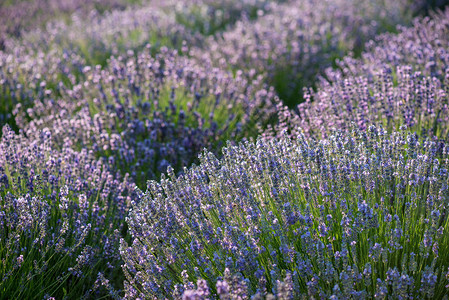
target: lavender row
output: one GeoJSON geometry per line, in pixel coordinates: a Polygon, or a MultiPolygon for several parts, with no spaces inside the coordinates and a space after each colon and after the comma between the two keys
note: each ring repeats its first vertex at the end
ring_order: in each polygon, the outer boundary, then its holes
{"type": "Polygon", "coordinates": [[[169,179],[163,177],[160,183],[150,181],[146,192],[135,202],[127,220],[133,239],[130,245],[122,241],[121,254],[124,260],[126,298],[225,299],[312,299],[370,299],[405,298],[438,299],[448,294],[449,266],[448,214],[448,187],[449,145],[428,138],[422,139],[405,128],[390,134],[381,126],[371,126],[365,131],[359,131],[355,125],[346,132],[335,131],[328,139],[317,141],[301,135],[294,141],[288,138],[229,146],[224,149],[222,160],[208,153],[201,156],[201,164],[186,171],[184,175],[177,177],[169,170],[169,179]]]}
{"type": "Polygon", "coordinates": [[[181,51],[183,41],[190,46],[201,47],[203,37],[200,33],[209,34],[198,28],[214,27],[211,23],[216,22],[218,27],[222,29],[236,21],[243,15],[249,15],[251,11],[268,11],[271,7],[270,2],[265,0],[235,2],[227,0],[202,0],[190,2],[167,1],[163,3],[153,3],[144,5],[140,7],[133,7],[123,10],[115,10],[101,14],[93,9],[88,15],[75,13],[71,17],[69,22],[62,20],[50,22],[43,28],[38,28],[29,32],[24,32],[20,39],[7,39],[5,52],[12,53],[17,47],[25,47],[29,52],[46,51],[53,49],[62,49],[83,55],[87,61],[92,66],[102,62],[112,55],[125,55],[127,50],[135,51],[142,48],[149,43],[155,45],[159,43],[181,51]],[[99,60],[95,58],[101,51],[104,58],[99,60]]]}
{"type": "Polygon", "coordinates": [[[24,1],[23,0],[13,1],[7,0],[0,4],[0,15],[2,19],[0,26],[0,49],[3,49],[5,45],[4,42],[12,37],[19,38],[23,32],[34,28],[43,26],[46,22],[69,15],[77,11],[82,11],[84,14],[93,9],[100,11],[115,9],[123,9],[134,1],[122,0],[103,0],[99,1],[87,0],[79,0],[75,1],[71,0],[60,1],[50,0],[24,1]]]}
{"type": "MultiPolygon", "coordinates": [[[[255,9],[262,14],[266,11],[279,10],[273,14],[282,19],[285,13],[289,19],[279,25],[273,33],[274,37],[284,31],[288,26],[306,24],[316,19],[320,13],[323,30],[331,23],[322,20],[328,11],[324,5],[311,16],[304,17],[305,23],[301,19],[305,11],[316,11],[310,3],[303,7],[301,12],[296,10],[289,14],[287,3],[279,8],[273,4],[268,4],[263,1],[237,3],[233,2],[201,1],[179,7],[187,11],[182,15],[179,8],[172,11],[173,3],[160,7],[155,4],[144,6],[140,8],[108,13],[104,15],[92,14],[87,21],[78,15],[74,15],[70,24],[61,21],[48,24],[45,30],[38,29],[26,34],[19,40],[11,39],[6,42],[6,51],[0,54],[0,80],[3,87],[1,124],[13,122],[12,109],[19,102],[27,106],[31,105],[34,99],[46,93],[54,92],[54,97],[59,96],[59,88],[62,84],[71,86],[81,79],[82,68],[86,65],[106,64],[110,55],[126,55],[127,50],[140,50],[149,42],[156,46],[168,46],[186,52],[189,46],[203,44],[203,37],[196,34],[188,27],[178,24],[180,17],[189,19],[193,16],[193,20],[202,24],[210,23],[216,14],[229,15],[223,19],[224,24],[242,12],[248,12],[255,9]],[[201,11],[214,11],[214,15],[202,14],[195,18],[195,7],[199,7],[201,11]],[[300,17],[295,16],[296,11],[300,17]]],[[[266,22],[262,21],[262,30],[271,30],[270,19],[265,16],[266,22]]],[[[283,42],[275,39],[272,48],[283,47],[288,43],[288,39],[283,42]]],[[[348,11],[336,6],[331,9],[336,16],[342,11],[348,11]]],[[[306,41],[300,47],[315,48],[306,41]]],[[[282,76],[277,83],[283,84],[287,81],[282,76]]],[[[310,74],[301,73],[304,78],[314,77],[310,74]]],[[[238,26],[245,24],[253,26],[248,20],[238,26]]],[[[234,38],[240,31],[236,29],[234,33],[234,38]]],[[[311,55],[311,60],[319,57],[316,55],[311,55]]],[[[263,65],[256,71],[263,72],[263,65]]],[[[296,90],[295,95],[299,94],[296,88],[286,90],[296,90]]],[[[345,19],[337,16],[336,21],[345,19]]],[[[350,17],[347,24],[353,23],[350,17]]],[[[329,33],[338,34],[338,30],[329,33]]],[[[291,55],[283,51],[284,55],[291,55]]],[[[303,71],[311,68],[305,67],[303,71]]]]}
{"type": "Polygon", "coordinates": [[[263,89],[263,84],[256,80],[249,82],[238,73],[234,75],[208,66],[200,67],[195,61],[179,55],[173,50],[162,48],[160,54],[152,55],[150,45],[146,50],[126,59],[121,57],[111,58],[107,67],[83,68],[82,75],[85,80],[71,89],[61,88],[61,98],[45,97],[40,101],[36,100],[33,108],[17,106],[16,121],[19,127],[23,129],[27,136],[32,136],[44,128],[55,128],[53,140],[57,147],[70,143],[74,149],[91,149],[95,155],[108,158],[111,164],[124,174],[129,173],[140,185],[144,185],[147,179],[157,178],[170,165],[179,171],[196,159],[198,153],[206,148],[216,153],[227,139],[235,141],[257,135],[256,125],[264,127],[276,113],[276,100],[273,89],[263,89]]]}
{"type": "Polygon", "coordinates": [[[434,12],[427,17],[414,19],[412,27],[399,27],[400,32],[397,34],[382,34],[366,44],[366,50],[362,53],[361,58],[357,59],[350,55],[336,61],[338,68],[327,70],[326,74],[328,82],[334,82],[342,78],[350,76],[361,76],[372,77],[377,71],[388,68],[395,72],[397,67],[403,65],[408,65],[413,67],[414,71],[420,71],[425,75],[433,77],[443,78],[449,67],[449,9],[444,11],[434,12]]]}
{"type": "Polygon", "coordinates": [[[154,45],[169,46],[175,49],[181,50],[182,42],[186,41],[189,45],[196,45],[201,46],[201,36],[187,28],[177,23],[174,13],[166,12],[160,7],[150,4],[138,8],[132,7],[122,11],[117,10],[101,14],[95,11],[91,11],[87,18],[79,14],[72,15],[69,23],[63,21],[51,22],[44,28],[25,33],[21,39],[9,39],[5,52],[12,52],[19,47],[24,47],[30,52],[54,50],[73,52],[83,56],[89,65],[104,64],[106,59],[113,55],[125,55],[127,50],[139,50],[149,43],[154,45]]]}
{"type": "Polygon", "coordinates": [[[86,297],[108,293],[100,290],[101,282],[105,282],[104,276],[108,276],[118,288],[122,283],[120,268],[121,262],[118,250],[120,238],[125,237],[126,229],[123,221],[126,215],[134,193],[134,185],[127,176],[123,178],[111,171],[106,162],[96,159],[94,153],[86,149],[76,152],[67,145],[58,150],[52,147],[52,132],[48,129],[43,130],[34,138],[26,138],[22,134],[17,135],[5,125],[0,143],[0,237],[1,241],[0,252],[1,263],[0,272],[0,294],[12,299],[28,299],[56,297],[86,297]]]}
{"type": "Polygon", "coordinates": [[[63,20],[49,22],[45,28],[40,28],[24,33],[20,39],[10,38],[5,40],[5,50],[0,53],[0,81],[2,85],[2,104],[0,104],[0,124],[13,123],[13,107],[19,103],[24,106],[31,106],[35,99],[42,99],[43,95],[51,93],[53,97],[59,97],[62,85],[70,87],[83,80],[82,69],[86,66],[106,65],[110,56],[131,56],[143,50],[148,43],[152,44],[153,54],[162,46],[176,49],[181,53],[192,46],[201,47],[204,37],[197,32],[196,23],[207,27],[211,21],[221,23],[220,27],[230,24],[242,15],[254,10],[267,11],[271,6],[262,1],[249,1],[237,2],[231,1],[197,1],[193,3],[176,3],[169,2],[148,4],[138,8],[134,7],[123,11],[118,10],[101,14],[93,11],[87,16],[80,14],[73,14],[69,23],[63,20]],[[196,15],[196,9],[200,9],[200,14],[196,15]],[[216,21],[219,16],[222,18],[220,22],[216,21]]]}
{"type": "Polygon", "coordinates": [[[202,61],[211,61],[222,68],[244,69],[249,76],[263,74],[267,83],[274,86],[281,99],[290,106],[297,104],[303,87],[312,85],[318,75],[331,65],[335,59],[343,56],[349,51],[357,51],[362,48],[365,42],[384,30],[391,30],[397,24],[410,22],[412,10],[408,8],[408,0],[398,2],[381,3],[369,1],[356,2],[350,1],[294,1],[284,4],[274,4],[270,12],[254,21],[248,20],[237,22],[235,28],[208,39],[207,47],[211,51],[205,52],[201,49],[194,49],[190,51],[191,55],[202,61]]]}
{"type": "Polygon", "coordinates": [[[338,83],[320,89],[316,92],[305,92],[306,101],[298,106],[298,113],[285,109],[280,109],[278,114],[281,122],[273,129],[264,133],[272,136],[275,131],[279,137],[281,131],[287,130],[293,135],[302,129],[307,135],[320,138],[328,136],[333,128],[345,129],[349,128],[351,122],[355,122],[359,128],[363,130],[373,123],[382,123],[390,132],[404,125],[424,136],[435,136],[445,140],[449,140],[449,76],[447,71],[444,79],[440,80],[434,77],[423,76],[421,72],[414,72],[411,66],[402,66],[396,68],[394,78],[390,69],[385,69],[376,73],[371,79],[364,77],[348,77],[338,83]]]}
{"type": "Polygon", "coordinates": [[[373,123],[382,123],[390,132],[404,125],[421,134],[430,136],[434,135],[445,140],[449,139],[449,94],[449,54],[449,34],[448,29],[449,9],[443,13],[435,14],[435,19],[416,19],[412,28],[406,29],[397,36],[385,35],[380,38],[380,45],[364,53],[359,60],[349,57],[342,60],[343,71],[332,70],[327,72],[329,81],[322,81],[317,91],[307,90],[304,94],[305,102],[299,105],[296,111],[290,111],[285,108],[278,108],[280,123],[273,130],[265,133],[278,135],[285,130],[290,131],[294,137],[300,128],[308,135],[316,137],[326,137],[333,128],[347,129],[353,121],[363,130],[373,123]]]}
{"type": "Polygon", "coordinates": [[[182,26],[177,24],[174,16],[168,16],[153,5],[132,10],[116,11],[102,15],[95,13],[86,20],[77,15],[73,15],[71,25],[61,22],[50,23],[45,30],[37,29],[26,34],[20,39],[8,39],[5,51],[0,52],[0,79],[1,87],[0,124],[13,123],[13,109],[19,102],[22,106],[31,107],[35,99],[41,99],[47,95],[57,98],[61,96],[60,89],[69,88],[83,80],[82,73],[83,68],[90,65],[107,64],[107,59],[114,53],[127,56],[127,50],[137,50],[145,47],[148,42],[154,42],[153,47],[168,46],[182,50],[183,42],[199,44],[200,39],[198,35],[193,34],[182,26]]]}

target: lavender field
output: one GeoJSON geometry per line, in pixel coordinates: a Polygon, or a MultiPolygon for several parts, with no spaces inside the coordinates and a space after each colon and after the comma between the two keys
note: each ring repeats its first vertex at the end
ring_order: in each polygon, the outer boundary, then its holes
{"type": "Polygon", "coordinates": [[[0,0],[0,299],[136,299],[229,300],[252,299],[449,299],[449,6],[442,0],[77,0],[0,0]]]}

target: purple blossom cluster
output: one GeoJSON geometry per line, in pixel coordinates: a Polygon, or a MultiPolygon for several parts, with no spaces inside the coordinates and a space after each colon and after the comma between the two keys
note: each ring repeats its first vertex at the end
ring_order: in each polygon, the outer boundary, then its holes
{"type": "Polygon", "coordinates": [[[41,99],[47,95],[54,97],[60,97],[60,89],[72,87],[84,79],[82,70],[87,66],[106,65],[109,58],[112,54],[126,56],[145,47],[148,43],[152,43],[155,52],[161,46],[168,46],[182,51],[184,45],[201,45],[201,37],[188,29],[177,23],[174,14],[167,14],[158,9],[153,5],[149,5],[136,9],[131,9],[101,14],[93,11],[87,19],[79,14],[74,14],[69,25],[63,21],[50,22],[45,28],[39,28],[23,34],[21,39],[10,38],[4,41],[5,47],[4,51],[0,51],[0,81],[1,87],[0,124],[14,123],[13,110],[17,104],[27,108],[33,106],[35,99],[41,99]]]}
{"type": "Polygon", "coordinates": [[[399,23],[407,23],[411,18],[411,10],[407,8],[408,0],[389,2],[380,1],[382,5],[375,1],[291,1],[284,4],[273,3],[267,15],[260,11],[261,16],[255,21],[248,19],[237,22],[233,29],[223,32],[222,36],[215,36],[208,39],[206,47],[211,50],[206,52],[202,48],[190,50],[191,55],[202,61],[211,61],[222,68],[242,69],[250,76],[263,74],[267,83],[274,86],[281,99],[290,106],[297,104],[300,97],[302,88],[313,84],[317,75],[331,65],[336,58],[342,57],[348,51],[361,49],[365,42],[379,33],[399,23]]]}
{"type": "Polygon", "coordinates": [[[160,44],[180,50],[183,42],[190,46],[201,47],[204,37],[196,26],[201,23],[205,27],[214,27],[208,23],[215,22],[221,24],[217,30],[233,23],[243,14],[248,16],[252,10],[266,11],[271,7],[268,0],[247,1],[211,0],[200,0],[196,1],[167,1],[163,4],[157,3],[146,4],[139,7],[130,7],[124,10],[114,10],[103,13],[93,10],[87,15],[83,13],[74,13],[69,20],[57,20],[50,22],[44,27],[27,32],[23,32],[20,39],[10,38],[5,41],[6,52],[12,52],[18,47],[22,47],[30,51],[46,51],[55,48],[84,55],[89,64],[101,51],[106,59],[112,55],[125,55],[127,50],[136,50],[142,48],[149,42],[153,45],[160,44]],[[221,17],[221,21],[216,20],[221,17]]]}
{"type": "Polygon", "coordinates": [[[17,47],[12,53],[0,52],[0,125],[10,124],[14,126],[14,119],[15,109],[17,105],[28,108],[33,104],[35,100],[42,99],[49,95],[58,96],[60,87],[64,85],[71,85],[76,84],[78,73],[72,71],[81,69],[86,64],[80,55],[59,52],[58,50],[51,50],[47,52],[39,51],[29,53],[27,47],[17,47]]]}
{"type": "Polygon", "coordinates": [[[101,14],[93,10],[88,16],[80,13],[72,15],[69,23],[65,20],[57,20],[50,22],[44,27],[23,33],[20,39],[12,37],[4,40],[4,51],[0,51],[0,81],[2,88],[0,111],[0,124],[14,123],[13,108],[18,104],[27,108],[33,105],[34,100],[50,94],[54,97],[60,96],[60,90],[63,86],[70,88],[84,79],[82,70],[86,67],[94,67],[99,64],[105,66],[111,55],[129,57],[144,50],[145,46],[150,42],[154,55],[162,45],[182,52],[193,46],[200,47],[204,44],[204,38],[188,20],[193,19],[201,23],[211,23],[220,10],[223,17],[222,23],[228,25],[239,16],[247,11],[258,8],[267,10],[266,1],[245,1],[238,3],[229,0],[219,4],[213,1],[197,1],[193,3],[173,3],[169,1],[163,4],[153,3],[124,10],[117,10],[101,14]],[[216,13],[196,16],[194,7],[200,7],[208,12],[212,9],[216,13]],[[187,24],[183,25],[180,19],[184,20],[187,24]]]}
{"type": "Polygon", "coordinates": [[[127,221],[134,241],[129,245],[122,241],[121,254],[124,260],[126,298],[225,299],[276,299],[351,299],[373,299],[401,298],[439,299],[448,293],[448,207],[449,191],[448,187],[449,145],[430,138],[421,138],[404,127],[390,134],[379,124],[361,132],[355,124],[349,131],[336,131],[326,139],[318,141],[301,135],[295,140],[285,137],[278,140],[247,142],[225,148],[221,160],[206,152],[201,157],[201,165],[190,168],[177,177],[171,168],[160,182],[150,181],[147,189],[133,205],[127,221]]]}
{"type": "Polygon", "coordinates": [[[249,82],[238,73],[234,76],[228,72],[217,69],[200,66],[191,59],[178,55],[176,51],[163,48],[156,56],[151,55],[151,49],[149,45],[146,50],[128,58],[119,57],[110,59],[107,67],[83,68],[82,77],[87,79],[70,89],[60,88],[61,99],[57,100],[50,95],[41,101],[36,100],[33,108],[17,109],[16,122],[28,136],[32,136],[44,128],[54,128],[53,142],[60,146],[70,144],[75,148],[84,148],[91,149],[95,155],[108,158],[111,164],[124,174],[128,172],[135,181],[144,185],[147,179],[154,179],[170,165],[178,171],[192,163],[205,147],[216,153],[227,139],[237,141],[257,134],[256,123],[263,127],[276,113],[276,100],[273,89],[264,89],[261,83],[256,80],[249,82]]]}
{"type": "Polygon", "coordinates": [[[273,128],[266,132],[267,136],[280,135],[285,129],[295,136],[301,128],[308,135],[316,137],[326,137],[333,128],[347,129],[353,121],[362,129],[366,129],[370,124],[381,123],[390,131],[405,125],[423,135],[434,135],[445,140],[449,139],[449,98],[448,94],[449,82],[449,10],[434,15],[435,19],[423,18],[414,20],[414,26],[404,30],[397,35],[383,35],[375,42],[370,43],[367,51],[362,54],[362,58],[358,59],[348,56],[340,62],[341,70],[327,70],[328,81],[323,80],[316,91],[309,89],[304,92],[305,102],[298,105],[294,112],[280,106],[278,113],[280,122],[273,128]]]}
{"type": "Polygon", "coordinates": [[[397,67],[404,65],[411,66],[414,71],[421,71],[424,75],[443,79],[448,71],[449,67],[449,54],[448,50],[449,40],[449,9],[444,11],[433,12],[427,17],[414,19],[412,27],[407,27],[399,26],[399,33],[395,34],[388,33],[379,35],[367,43],[364,51],[359,59],[349,55],[336,62],[338,69],[328,69],[326,75],[329,82],[335,82],[345,77],[352,76],[360,76],[373,77],[376,72],[389,67],[394,73],[397,67]]]}
{"type": "Polygon", "coordinates": [[[320,89],[315,93],[306,92],[305,97],[306,101],[298,106],[298,114],[292,113],[285,110],[282,112],[284,119],[275,130],[279,131],[292,127],[291,133],[297,131],[301,127],[309,136],[326,137],[333,128],[347,129],[351,122],[355,122],[360,129],[365,129],[374,122],[381,122],[389,130],[397,129],[401,125],[406,125],[422,135],[435,136],[447,140],[449,136],[449,102],[448,89],[449,77],[447,72],[443,81],[437,78],[425,76],[419,71],[415,72],[411,66],[399,66],[395,71],[393,76],[391,69],[385,69],[378,72],[370,80],[366,77],[348,77],[341,81],[320,89]]]}
{"type": "Polygon", "coordinates": [[[139,50],[149,43],[155,45],[169,46],[175,49],[181,49],[183,41],[189,45],[201,46],[203,37],[198,33],[193,31],[178,23],[173,12],[156,9],[154,5],[146,5],[138,8],[132,7],[125,10],[117,10],[101,14],[93,10],[87,17],[79,14],[73,14],[69,23],[63,20],[51,22],[44,28],[25,33],[20,40],[12,39],[8,41],[7,49],[14,49],[18,46],[26,47],[30,51],[47,51],[52,48],[59,49],[80,54],[84,57],[89,65],[94,65],[102,61],[95,56],[104,56],[103,61],[113,55],[125,55],[128,50],[139,50]]]}
{"type": "Polygon", "coordinates": [[[99,1],[93,0],[37,0],[33,1],[13,0],[4,0],[0,5],[0,16],[3,20],[0,24],[0,49],[3,49],[5,40],[9,39],[11,36],[18,37],[26,30],[34,27],[38,27],[55,18],[55,15],[68,15],[76,11],[88,12],[94,8],[101,11],[112,9],[122,9],[128,4],[126,0],[103,0],[99,1]]]}
{"type": "Polygon", "coordinates": [[[34,138],[27,138],[22,134],[16,135],[8,126],[4,126],[0,147],[0,257],[1,261],[0,274],[0,294],[11,299],[25,299],[51,297],[62,298],[65,292],[69,297],[79,286],[84,287],[85,296],[96,295],[89,285],[95,280],[96,272],[100,270],[108,275],[120,272],[119,240],[126,229],[123,222],[134,194],[135,186],[127,176],[123,178],[111,171],[107,163],[96,159],[92,151],[85,149],[78,152],[65,145],[60,151],[52,147],[52,131],[48,129],[43,130],[34,138]]]}

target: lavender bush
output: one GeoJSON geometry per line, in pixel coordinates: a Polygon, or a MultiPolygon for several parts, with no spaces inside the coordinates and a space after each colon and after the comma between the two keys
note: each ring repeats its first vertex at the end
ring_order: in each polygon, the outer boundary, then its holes
{"type": "Polygon", "coordinates": [[[25,30],[42,26],[47,22],[57,18],[62,18],[76,11],[80,11],[86,13],[93,9],[101,12],[106,10],[115,9],[122,9],[131,4],[136,4],[139,0],[62,0],[36,0],[30,1],[16,0],[5,0],[0,3],[0,16],[2,19],[0,26],[0,51],[4,46],[4,41],[12,37],[20,37],[25,30]]]}
{"type": "Polygon", "coordinates": [[[107,157],[123,174],[128,173],[143,187],[147,179],[158,177],[170,165],[178,171],[190,164],[205,147],[216,153],[227,139],[236,140],[257,135],[255,124],[266,125],[275,114],[276,106],[273,90],[264,90],[257,81],[250,82],[239,76],[213,68],[201,67],[192,60],[178,55],[175,51],[164,48],[155,56],[151,55],[150,45],[146,50],[127,59],[120,57],[109,60],[107,69],[87,67],[83,69],[83,76],[86,80],[73,88],[61,90],[62,100],[56,100],[51,97],[36,102],[33,109],[18,109],[16,121],[29,137],[40,129],[48,127],[57,129],[53,137],[55,144],[65,145],[68,139],[73,146],[91,149],[97,157],[107,157]]]}
{"type": "Polygon", "coordinates": [[[35,100],[42,99],[47,96],[51,96],[55,97],[60,95],[59,91],[64,86],[72,86],[79,80],[81,72],[79,72],[85,65],[83,58],[78,54],[63,52],[52,50],[48,52],[38,51],[29,54],[26,47],[19,47],[11,53],[0,52],[0,125],[9,124],[16,129],[14,117],[14,109],[18,104],[23,107],[28,107],[32,106],[35,100]]]}
{"type": "MultiPolygon", "coordinates": [[[[21,39],[11,38],[4,40],[4,51],[0,51],[0,81],[3,87],[3,92],[0,97],[0,124],[14,123],[12,111],[16,104],[31,107],[35,99],[41,99],[43,95],[52,93],[53,97],[60,96],[61,85],[70,87],[83,80],[82,69],[87,66],[106,65],[110,56],[130,56],[143,50],[148,43],[152,44],[153,55],[163,46],[176,49],[181,53],[191,46],[201,47],[204,37],[199,34],[196,25],[189,25],[190,20],[195,19],[194,23],[205,28],[210,27],[209,23],[217,21],[215,15],[223,14],[221,23],[229,25],[241,15],[256,8],[268,10],[269,6],[266,1],[246,2],[237,3],[230,1],[219,3],[212,1],[197,1],[197,3],[153,3],[124,10],[118,10],[102,14],[93,11],[86,17],[85,13],[72,15],[70,22],[63,20],[50,22],[43,28],[38,28],[32,31],[23,33],[21,39]],[[200,7],[208,12],[212,9],[216,13],[197,16],[195,10],[200,7]]],[[[219,25],[220,29],[226,25],[219,25]]]]}
{"type": "Polygon", "coordinates": [[[201,47],[203,38],[201,34],[213,34],[204,31],[211,31],[215,32],[234,22],[244,14],[254,14],[249,11],[267,10],[271,7],[268,1],[264,0],[238,2],[225,0],[219,1],[202,0],[191,2],[168,1],[162,5],[156,2],[136,7],[131,7],[125,10],[116,10],[102,14],[94,10],[89,13],[87,19],[85,13],[81,14],[76,13],[72,15],[70,21],[60,20],[48,23],[46,27],[37,29],[23,34],[21,39],[7,39],[5,52],[10,52],[19,47],[24,47],[29,51],[47,51],[51,49],[64,49],[65,51],[78,53],[83,56],[89,65],[103,64],[112,55],[124,55],[129,50],[137,51],[149,43],[155,45],[167,46],[181,51],[183,41],[190,46],[201,47]],[[215,29],[199,30],[205,28],[213,27],[215,29]],[[217,21],[221,15],[222,21],[217,21]],[[215,22],[219,23],[216,25],[210,25],[215,22]]]}
{"type": "Polygon", "coordinates": [[[347,57],[340,62],[341,70],[327,70],[329,81],[323,80],[316,92],[309,90],[304,91],[305,102],[299,105],[296,111],[289,111],[285,108],[279,108],[279,118],[281,122],[266,134],[271,135],[280,135],[282,131],[289,130],[295,137],[300,126],[307,135],[316,137],[327,136],[332,128],[346,129],[354,121],[360,129],[366,129],[369,124],[381,122],[390,131],[397,129],[403,124],[421,134],[434,135],[445,140],[449,139],[449,109],[448,105],[449,73],[449,33],[448,29],[449,9],[442,13],[435,14],[432,20],[427,18],[415,20],[413,28],[405,29],[397,36],[385,35],[378,39],[379,45],[364,53],[361,59],[347,57]]]}
{"type": "Polygon", "coordinates": [[[148,42],[153,42],[153,49],[154,54],[161,46],[168,46],[182,50],[183,43],[200,45],[200,37],[177,24],[174,15],[168,16],[153,5],[131,10],[116,11],[102,15],[93,12],[88,20],[77,15],[73,15],[71,24],[61,21],[48,24],[45,30],[37,29],[24,35],[21,40],[13,39],[6,40],[6,49],[0,52],[0,80],[2,91],[0,95],[0,124],[14,123],[13,110],[17,104],[27,108],[33,106],[34,101],[48,95],[59,98],[61,89],[70,88],[84,79],[82,71],[85,66],[106,65],[108,58],[113,54],[126,56],[129,51],[137,51],[144,48],[148,42]]]}
{"type": "Polygon", "coordinates": [[[422,139],[404,128],[389,135],[382,126],[371,126],[365,131],[360,131],[354,126],[348,133],[337,131],[326,140],[316,141],[300,135],[295,141],[288,138],[229,146],[223,150],[223,158],[219,160],[208,152],[201,156],[201,164],[186,170],[184,175],[177,177],[169,170],[170,179],[162,178],[160,183],[149,181],[147,190],[133,206],[127,221],[134,240],[130,246],[122,241],[121,254],[125,262],[126,298],[224,299],[269,298],[291,299],[308,298],[342,299],[357,298],[404,298],[437,299],[448,293],[448,189],[449,145],[428,138],[422,139]]]}
{"type": "Polygon", "coordinates": [[[449,139],[449,111],[448,100],[449,77],[447,73],[442,81],[434,77],[423,76],[421,72],[414,72],[411,66],[399,66],[395,71],[394,77],[390,68],[385,69],[376,73],[371,79],[364,77],[348,77],[341,81],[320,89],[315,93],[305,92],[306,101],[298,106],[298,113],[292,112],[284,108],[279,110],[281,122],[272,130],[266,131],[267,135],[280,135],[281,130],[287,130],[293,134],[302,128],[307,135],[318,137],[327,137],[333,128],[347,129],[353,121],[361,129],[365,129],[374,122],[381,122],[389,132],[404,124],[420,134],[426,136],[435,136],[445,140],[449,139]]]}
{"type": "Polygon", "coordinates": [[[119,240],[127,232],[123,221],[134,193],[134,186],[127,177],[123,178],[110,171],[108,165],[95,157],[91,150],[84,149],[78,153],[67,146],[59,151],[51,147],[52,132],[48,129],[42,130],[37,138],[31,139],[15,134],[5,125],[0,145],[0,265],[0,296],[12,299],[40,299],[54,297],[58,299],[97,295],[99,284],[105,282],[103,273],[113,280],[109,285],[114,284],[121,285],[120,258],[118,250],[119,240]],[[93,285],[101,271],[98,286],[93,285]]]}
{"type": "Polygon", "coordinates": [[[385,30],[393,30],[396,24],[410,22],[412,11],[407,8],[408,0],[399,2],[345,1],[291,1],[285,4],[273,4],[269,12],[255,21],[245,20],[237,22],[235,28],[213,37],[209,38],[207,48],[212,50],[205,52],[201,49],[191,51],[192,55],[200,60],[210,61],[223,68],[242,69],[248,72],[248,76],[263,74],[267,83],[274,86],[281,99],[289,106],[297,104],[303,87],[313,84],[316,76],[332,64],[335,59],[343,56],[349,51],[359,51],[367,40],[385,30]]]}
{"type": "Polygon", "coordinates": [[[23,36],[21,40],[11,39],[8,43],[8,49],[15,49],[18,44],[25,47],[30,51],[44,51],[48,49],[58,49],[79,54],[85,59],[87,64],[93,66],[98,64],[105,65],[107,59],[112,55],[125,55],[128,50],[137,51],[150,42],[154,46],[167,46],[181,51],[183,41],[187,44],[201,46],[202,42],[201,35],[177,23],[174,12],[166,12],[154,5],[149,4],[138,8],[132,7],[123,11],[113,11],[102,15],[93,10],[87,19],[78,14],[73,14],[70,23],[63,21],[49,23],[45,29],[31,31],[23,36]]]}
{"type": "Polygon", "coordinates": [[[420,71],[425,75],[443,79],[449,67],[449,31],[448,27],[449,21],[449,9],[444,11],[434,12],[428,17],[414,19],[412,27],[399,27],[399,34],[382,34],[366,44],[366,50],[362,53],[361,58],[357,59],[353,55],[349,55],[336,62],[338,69],[328,69],[326,75],[329,82],[334,82],[348,76],[361,76],[372,77],[376,72],[389,67],[394,73],[399,65],[409,65],[416,71],[420,71]]]}

